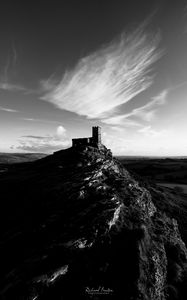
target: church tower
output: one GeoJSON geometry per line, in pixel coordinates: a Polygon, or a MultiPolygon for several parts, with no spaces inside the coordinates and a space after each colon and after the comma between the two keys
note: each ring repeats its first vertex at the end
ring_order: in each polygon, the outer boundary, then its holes
{"type": "Polygon", "coordinates": [[[92,127],[92,133],[93,143],[96,144],[101,145],[101,127],[97,126],[96,127],[92,127]]]}

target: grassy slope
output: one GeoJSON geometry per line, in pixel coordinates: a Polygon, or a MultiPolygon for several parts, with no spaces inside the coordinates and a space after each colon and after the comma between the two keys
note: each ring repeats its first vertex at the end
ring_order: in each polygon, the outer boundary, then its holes
{"type": "Polygon", "coordinates": [[[19,163],[33,161],[42,158],[46,156],[46,154],[40,153],[0,153],[0,164],[6,164],[19,163]]]}

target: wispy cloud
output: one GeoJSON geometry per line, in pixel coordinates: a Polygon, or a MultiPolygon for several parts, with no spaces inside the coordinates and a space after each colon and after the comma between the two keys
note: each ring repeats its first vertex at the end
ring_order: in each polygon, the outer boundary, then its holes
{"type": "Polygon", "coordinates": [[[121,35],[120,39],[114,41],[108,45],[93,53],[81,59],[73,70],[67,71],[60,82],[55,85],[48,80],[43,87],[46,92],[42,99],[52,103],[56,106],[61,109],[70,111],[88,118],[103,118],[107,116],[109,112],[113,112],[119,106],[129,101],[138,94],[148,88],[153,83],[153,77],[151,72],[152,66],[161,56],[161,52],[158,48],[160,38],[158,34],[148,36],[145,32],[145,26],[142,26],[139,30],[121,35]]]}
{"type": "Polygon", "coordinates": [[[30,135],[23,135],[22,138],[32,139],[41,140],[51,140],[51,138],[54,138],[60,140],[67,137],[66,132],[68,131],[61,125],[56,128],[56,132],[53,137],[49,135],[44,136],[30,135]]]}
{"type": "Polygon", "coordinates": [[[164,90],[156,96],[151,99],[148,103],[138,108],[133,109],[130,113],[119,115],[109,118],[104,119],[101,121],[107,124],[115,125],[132,126],[141,126],[141,124],[137,121],[129,119],[132,117],[136,117],[143,120],[148,122],[152,120],[154,117],[157,111],[160,106],[165,104],[168,93],[168,90],[164,90]]]}
{"type": "Polygon", "coordinates": [[[36,92],[37,91],[33,91],[22,85],[14,82],[16,81],[14,80],[12,80],[13,74],[15,74],[17,62],[18,60],[18,56],[16,48],[15,43],[13,40],[10,48],[7,59],[5,62],[5,63],[4,67],[1,68],[2,70],[0,74],[0,90],[3,90],[13,92],[23,92],[27,94],[30,93],[36,92]]]}
{"type": "Polygon", "coordinates": [[[142,125],[138,122],[134,120],[128,119],[127,119],[126,115],[118,115],[113,117],[107,118],[102,120],[103,123],[110,125],[120,125],[124,127],[138,127],[142,125]]]}
{"type": "Polygon", "coordinates": [[[105,132],[103,135],[103,141],[106,146],[111,149],[112,149],[113,153],[124,153],[122,154],[126,153],[127,149],[132,146],[132,141],[123,137],[115,136],[115,139],[114,136],[105,132]]]}
{"type": "Polygon", "coordinates": [[[32,118],[23,118],[24,121],[33,122],[43,123],[56,124],[61,124],[61,122],[59,121],[54,121],[42,119],[32,118]]]}
{"type": "Polygon", "coordinates": [[[18,149],[31,152],[44,152],[48,153],[65,148],[69,147],[71,144],[70,139],[67,137],[66,130],[63,126],[58,126],[54,135],[39,136],[31,135],[22,136],[19,140],[19,144],[16,149],[18,149]]]}
{"type": "Polygon", "coordinates": [[[44,79],[40,81],[41,92],[45,91],[46,92],[50,92],[52,90],[58,85],[59,81],[56,79],[55,78],[55,74],[52,74],[48,79],[44,79]]]}
{"type": "Polygon", "coordinates": [[[16,113],[20,111],[17,110],[3,107],[0,106],[0,110],[2,111],[14,113],[16,112],[16,113]]]}
{"type": "Polygon", "coordinates": [[[13,84],[8,82],[0,82],[0,89],[2,90],[11,91],[15,91],[13,92],[17,91],[28,92],[26,93],[30,92],[30,90],[22,86],[17,84],[13,84]]]}
{"type": "Polygon", "coordinates": [[[26,138],[31,139],[42,140],[47,138],[50,136],[42,136],[28,135],[24,135],[20,138],[26,138]]]}
{"type": "Polygon", "coordinates": [[[110,129],[118,133],[122,133],[126,130],[125,129],[119,126],[110,126],[110,129]]]}
{"type": "Polygon", "coordinates": [[[152,100],[150,101],[145,105],[139,108],[134,109],[128,116],[136,116],[146,121],[151,121],[154,117],[157,110],[160,106],[165,104],[166,103],[166,99],[168,92],[168,90],[164,90],[158,95],[152,98],[152,100]]]}
{"type": "Polygon", "coordinates": [[[161,130],[159,131],[154,129],[150,126],[146,126],[138,130],[138,132],[144,134],[145,136],[152,137],[156,137],[165,136],[167,135],[167,131],[165,130],[161,130]]]}
{"type": "Polygon", "coordinates": [[[24,118],[22,119],[26,121],[37,122],[42,122],[42,120],[33,118],[24,118]]]}

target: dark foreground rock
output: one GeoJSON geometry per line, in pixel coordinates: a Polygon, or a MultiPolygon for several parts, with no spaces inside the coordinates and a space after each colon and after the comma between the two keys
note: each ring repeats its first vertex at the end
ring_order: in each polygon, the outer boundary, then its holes
{"type": "Polygon", "coordinates": [[[6,262],[5,267],[1,269],[0,292],[2,299],[28,299],[32,300],[63,299],[120,299],[149,300],[186,299],[187,293],[187,251],[179,231],[177,221],[157,207],[148,190],[136,181],[116,159],[112,158],[111,153],[104,148],[100,150],[88,147],[76,151],[72,148],[54,154],[24,167],[24,165],[14,168],[0,178],[3,208],[1,222],[5,229],[1,229],[1,237],[2,261],[6,262]]]}

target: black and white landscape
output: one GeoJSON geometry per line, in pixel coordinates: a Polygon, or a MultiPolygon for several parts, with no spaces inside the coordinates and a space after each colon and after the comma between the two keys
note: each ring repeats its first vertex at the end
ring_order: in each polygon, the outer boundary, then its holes
{"type": "Polygon", "coordinates": [[[4,300],[120,299],[135,300],[184,300],[187,296],[187,142],[186,138],[187,124],[186,112],[187,108],[187,1],[152,0],[114,1],[96,0],[62,1],[7,1],[1,5],[0,20],[0,195],[1,202],[0,219],[0,298],[4,300]]]}

